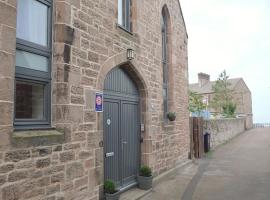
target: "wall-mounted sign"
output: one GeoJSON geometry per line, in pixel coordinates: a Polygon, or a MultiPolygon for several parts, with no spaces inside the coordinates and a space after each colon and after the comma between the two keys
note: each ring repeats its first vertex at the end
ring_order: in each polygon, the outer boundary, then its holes
{"type": "Polygon", "coordinates": [[[97,92],[96,91],[95,98],[95,111],[98,112],[103,112],[103,93],[97,92]]]}
{"type": "Polygon", "coordinates": [[[145,130],[145,125],[143,124],[141,124],[141,131],[144,132],[145,130]]]}

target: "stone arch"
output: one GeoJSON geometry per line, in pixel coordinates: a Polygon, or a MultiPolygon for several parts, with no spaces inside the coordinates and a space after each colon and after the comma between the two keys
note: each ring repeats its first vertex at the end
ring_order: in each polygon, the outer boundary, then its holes
{"type": "MultiPolygon", "coordinates": [[[[135,59],[130,61],[126,58],[126,51],[116,55],[110,58],[106,61],[104,63],[101,67],[101,69],[97,79],[97,90],[103,91],[104,87],[104,83],[107,75],[112,69],[118,66],[125,70],[132,79],[136,84],[138,88],[139,92],[140,100],[140,114],[141,114],[140,118],[141,122],[145,125],[145,130],[141,132],[141,136],[145,142],[149,137],[149,132],[151,124],[150,125],[149,104],[148,100],[149,92],[149,84],[145,76],[135,59]]],[[[144,164],[149,164],[149,153],[152,152],[147,152],[143,146],[144,145],[142,142],[141,149],[141,162],[144,164]]],[[[103,113],[98,113],[97,117],[98,125],[97,129],[98,129],[103,138],[103,113]]]]}
{"type": "Polygon", "coordinates": [[[127,71],[134,79],[140,90],[145,90],[146,94],[150,86],[149,85],[147,79],[144,75],[144,74],[138,66],[136,60],[134,60],[128,61],[126,55],[127,57],[126,52],[122,52],[122,53],[116,55],[112,57],[105,61],[105,62],[101,67],[97,80],[97,89],[101,91],[103,90],[104,86],[104,81],[108,72],[112,70],[114,67],[119,66],[123,66],[127,71]]]}
{"type": "Polygon", "coordinates": [[[149,90],[149,84],[146,77],[145,78],[144,74],[138,66],[139,66],[136,61],[137,60],[132,60],[128,61],[126,57],[126,52],[122,52],[122,53],[116,55],[108,59],[102,66],[97,79],[97,90],[102,91],[103,91],[104,86],[104,82],[107,75],[113,68],[117,66],[121,66],[131,77],[135,82],[137,85],[139,89],[141,101],[145,101],[146,102],[141,105],[142,112],[146,112],[148,110],[147,107],[147,103],[146,101],[148,96],[149,90]]]}
{"type": "MultiPolygon", "coordinates": [[[[159,4],[159,10],[161,10],[165,4],[166,6],[167,4],[167,6],[169,9],[170,12],[170,9],[168,5],[170,3],[170,5],[174,4],[174,6],[178,6],[179,9],[177,13],[174,14],[178,15],[176,19],[179,20],[179,19],[182,20],[183,25],[185,30],[184,29],[186,36],[188,36],[187,29],[186,30],[186,25],[184,17],[182,10],[181,4],[179,0],[161,0],[159,4]],[[175,5],[176,4],[178,5],[175,5]]],[[[173,28],[175,24],[176,23],[174,19],[172,22],[173,28]]]]}

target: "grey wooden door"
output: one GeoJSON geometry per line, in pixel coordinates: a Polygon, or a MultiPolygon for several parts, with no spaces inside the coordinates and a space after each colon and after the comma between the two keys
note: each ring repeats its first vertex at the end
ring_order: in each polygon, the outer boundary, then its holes
{"type": "Polygon", "coordinates": [[[116,68],[108,74],[105,81],[104,96],[104,112],[103,116],[104,136],[104,152],[105,156],[104,161],[104,166],[105,180],[108,179],[114,180],[120,188],[124,188],[135,183],[139,165],[139,150],[140,133],[139,128],[140,124],[139,115],[139,99],[138,90],[134,82],[131,80],[126,72],[120,68],[116,68]]]}

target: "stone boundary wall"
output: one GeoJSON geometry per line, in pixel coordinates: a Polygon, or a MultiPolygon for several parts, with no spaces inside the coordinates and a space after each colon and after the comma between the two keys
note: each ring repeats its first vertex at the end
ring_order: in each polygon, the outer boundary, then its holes
{"type": "Polygon", "coordinates": [[[204,120],[203,129],[204,134],[207,132],[211,134],[210,144],[212,150],[216,148],[218,146],[233,138],[237,135],[245,131],[245,118],[239,118],[237,119],[220,119],[204,120]]]}

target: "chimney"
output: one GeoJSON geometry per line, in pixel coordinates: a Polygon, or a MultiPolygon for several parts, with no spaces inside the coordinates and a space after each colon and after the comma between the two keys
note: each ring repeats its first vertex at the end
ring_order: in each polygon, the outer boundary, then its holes
{"type": "Polygon", "coordinates": [[[205,85],[210,82],[210,75],[203,73],[199,73],[198,75],[198,79],[199,87],[203,87],[205,85]]]}

